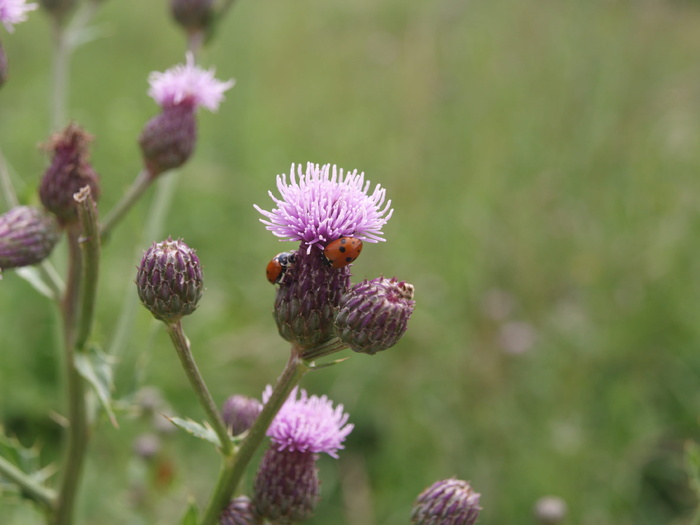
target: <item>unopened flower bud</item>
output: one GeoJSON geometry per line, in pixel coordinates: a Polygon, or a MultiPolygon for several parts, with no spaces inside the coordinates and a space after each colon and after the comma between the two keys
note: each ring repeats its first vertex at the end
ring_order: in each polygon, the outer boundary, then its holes
{"type": "Polygon", "coordinates": [[[200,31],[206,29],[213,17],[213,0],[171,0],[170,6],[173,17],[182,27],[191,32],[200,31]]]}
{"type": "Polygon", "coordinates": [[[476,522],[481,508],[479,504],[480,494],[474,492],[469,483],[453,478],[436,482],[421,493],[414,503],[411,515],[411,525],[428,525],[449,524],[472,525],[476,522]]]}
{"type": "Polygon", "coordinates": [[[145,252],[138,270],[136,281],[139,298],[144,305],[152,313],[154,317],[167,323],[177,322],[182,316],[191,314],[196,308],[201,297],[203,286],[203,277],[200,263],[194,251],[182,241],[169,238],[159,243],[155,243],[145,252]]]}
{"type": "Polygon", "coordinates": [[[337,337],[355,351],[370,354],[389,348],[398,342],[406,330],[408,321],[413,311],[415,302],[413,298],[414,290],[412,285],[394,278],[390,279],[382,277],[356,284],[342,296],[334,322],[337,337]]]}
{"type": "Polygon", "coordinates": [[[1,42],[0,43],[0,88],[7,80],[8,70],[7,57],[1,42]]]}
{"type": "Polygon", "coordinates": [[[231,433],[235,436],[247,430],[252,426],[262,409],[262,404],[256,399],[241,395],[235,395],[228,398],[224,403],[222,410],[222,417],[228,428],[231,429],[231,433]]]}
{"type": "Polygon", "coordinates": [[[319,249],[312,248],[310,252],[300,249],[297,253],[294,265],[288,269],[284,282],[277,291],[274,307],[274,315],[280,335],[288,341],[306,349],[314,348],[326,342],[333,337],[333,318],[335,309],[349,285],[350,272],[347,267],[337,269],[328,267],[325,263],[319,249]]]}
{"type": "Polygon", "coordinates": [[[316,464],[316,454],[308,452],[284,450],[278,450],[278,445],[272,444],[265,453],[256,476],[252,501],[256,516],[281,525],[289,525],[301,522],[311,517],[319,500],[319,482],[316,464]]]}
{"type": "Polygon", "coordinates": [[[240,496],[233,499],[220,515],[219,520],[219,525],[254,525],[259,522],[254,517],[250,500],[247,496],[240,496]]]}
{"type": "Polygon", "coordinates": [[[567,514],[567,506],[564,500],[555,496],[546,496],[539,499],[535,504],[534,511],[535,518],[541,525],[557,525],[563,522],[567,514]]]}
{"type": "Polygon", "coordinates": [[[61,132],[53,136],[50,140],[47,148],[53,152],[53,158],[40,183],[39,192],[42,203],[50,211],[55,214],[61,223],[70,223],[77,220],[76,202],[72,196],[84,187],[89,186],[93,200],[98,201],[100,193],[98,176],[89,162],[89,155],[88,146],[93,138],[76,124],[72,123],[61,132]]]}
{"type": "Polygon", "coordinates": [[[59,238],[60,231],[56,220],[51,216],[37,209],[27,206],[20,206],[12,209],[0,216],[0,270],[26,266],[38,263],[50,255],[59,238]]]}
{"type": "Polygon", "coordinates": [[[195,115],[195,107],[190,104],[178,104],[180,105],[165,106],[160,114],[150,120],[145,126],[139,139],[145,165],[152,178],[168,170],[176,168],[184,164],[193,153],[196,142],[197,127],[195,115]]]}

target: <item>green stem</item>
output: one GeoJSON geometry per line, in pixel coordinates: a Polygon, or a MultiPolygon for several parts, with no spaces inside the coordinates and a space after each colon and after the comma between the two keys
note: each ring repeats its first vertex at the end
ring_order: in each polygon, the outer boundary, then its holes
{"type": "Polygon", "coordinates": [[[54,491],[46,487],[8,461],[4,458],[0,456],[0,475],[11,481],[20,487],[22,491],[28,494],[35,500],[49,508],[54,508],[56,501],[56,495],[54,491]]]}
{"type": "Polygon", "coordinates": [[[66,287],[66,294],[63,301],[64,343],[68,405],[68,414],[70,425],[68,432],[67,447],[65,455],[63,475],[59,489],[56,512],[51,523],[57,525],[72,525],[76,497],[84,463],[88,439],[87,411],[86,410],[83,379],[77,370],[75,364],[75,337],[76,315],[81,288],[82,261],[79,243],[79,229],[75,227],[68,227],[68,277],[66,287]]]}
{"type": "Polygon", "coordinates": [[[183,331],[180,321],[170,324],[166,323],[166,328],[176,349],[184,370],[196,395],[205,411],[209,422],[216,433],[219,439],[221,446],[221,452],[226,456],[231,456],[234,452],[233,446],[226,426],[223,420],[219,410],[212,397],[199,371],[191,351],[189,342],[183,331]]]}
{"type": "Polygon", "coordinates": [[[80,304],[80,314],[78,319],[76,345],[77,350],[83,350],[86,342],[91,332],[93,323],[99,270],[100,252],[100,237],[97,219],[97,211],[94,200],[92,199],[89,186],[85,186],[74,198],[78,204],[78,213],[82,230],[82,234],[79,240],[82,251],[82,258],[84,270],[80,304]]]}
{"type": "Polygon", "coordinates": [[[218,523],[218,518],[222,510],[226,507],[235,491],[254,453],[262,441],[269,426],[295,386],[309,369],[305,361],[300,358],[298,349],[293,348],[290,358],[272,393],[255,422],[248,432],[235,458],[226,456],[213,494],[208,504],[201,525],[212,525],[218,523]]]}
{"type": "Polygon", "coordinates": [[[108,236],[111,230],[126,214],[142,195],[154,180],[148,171],[144,169],[138,175],[121,199],[107,215],[101,226],[101,236],[103,240],[108,236]]]}
{"type": "Polygon", "coordinates": [[[53,48],[52,71],[51,112],[51,130],[52,132],[65,125],[67,109],[68,75],[68,70],[70,58],[70,51],[64,27],[59,17],[52,16],[51,19],[54,44],[53,48]]]}

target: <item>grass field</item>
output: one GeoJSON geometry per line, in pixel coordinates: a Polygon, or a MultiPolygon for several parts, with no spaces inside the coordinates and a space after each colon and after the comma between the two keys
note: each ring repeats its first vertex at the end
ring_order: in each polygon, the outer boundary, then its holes
{"type": "MultiPolygon", "coordinates": [[[[237,392],[257,397],[282,369],[289,352],[270,315],[275,292],[262,275],[267,261],[284,247],[260,225],[253,203],[269,209],[275,174],[288,172],[291,162],[328,162],[364,171],[369,179],[386,187],[396,212],[385,229],[387,243],[368,245],[352,269],[356,279],[395,275],[415,284],[417,305],[406,336],[395,348],[374,357],[362,355],[304,378],[303,387],[344,404],[356,427],[338,461],[321,460],[322,501],[311,524],[404,525],[415,495],[435,480],[452,476],[469,480],[482,495],[481,525],[534,524],[532,508],[536,499],[553,493],[568,502],[570,525],[688,524],[697,504],[683,466],[683,442],[700,439],[700,248],[700,3],[687,1],[635,0],[475,0],[403,1],[239,0],[200,59],[222,79],[238,80],[217,114],[201,113],[196,156],[178,173],[172,203],[157,238],[142,238],[153,188],[104,247],[96,339],[115,354],[115,398],[128,399],[143,386],[157,386],[177,415],[204,419],[164,331],[138,303],[132,280],[143,249],[165,236],[183,237],[204,263],[207,288],[199,310],[184,323],[202,371],[217,401],[237,392]],[[113,344],[120,318],[129,326],[120,344],[113,344]]],[[[146,94],[148,73],[184,61],[184,37],[169,19],[165,2],[128,2],[106,1],[95,20],[99,38],[76,51],[71,70],[70,116],[95,135],[93,164],[101,176],[103,214],[111,208],[141,167],[136,137],[158,108],[146,94]]],[[[162,460],[174,473],[169,486],[131,456],[131,440],[151,429],[150,422],[119,412],[119,430],[102,421],[94,434],[80,506],[81,524],[175,523],[191,494],[203,505],[215,481],[219,460],[208,445],[182,433],[165,436],[162,460]],[[140,500],[139,483],[154,484],[140,500]]],[[[0,285],[0,422],[27,445],[37,441],[47,461],[56,457],[61,432],[52,414],[64,413],[61,362],[53,344],[57,331],[56,311],[19,278],[7,271],[0,285]]],[[[0,91],[0,148],[11,165],[21,199],[32,202],[47,160],[37,147],[48,136],[51,43],[48,20],[38,12],[1,39],[10,60],[11,79],[0,91]]],[[[0,500],[3,524],[40,523],[31,507],[12,499],[0,500]]]]}

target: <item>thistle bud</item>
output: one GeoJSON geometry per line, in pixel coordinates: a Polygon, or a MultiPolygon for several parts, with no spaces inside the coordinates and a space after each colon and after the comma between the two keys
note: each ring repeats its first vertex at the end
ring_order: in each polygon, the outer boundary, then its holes
{"type": "Polygon", "coordinates": [[[240,496],[233,499],[219,517],[219,525],[254,525],[259,522],[255,518],[252,509],[250,499],[246,496],[240,496]]]}
{"type": "Polygon", "coordinates": [[[297,252],[294,265],[288,268],[284,282],[277,291],[274,307],[274,315],[280,335],[288,341],[306,349],[314,348],[326,342],[333,337],[333,318],[335,309],[349,285],[350,272],[347,267],[336,269],[327,266],[318,250],[313,249],[308,253],[302,249],[297,252]]]}
{"type": "Polygon", "coordinates": [[[85,186],[89,186],[92,198],[97,201],[100,195],[98,176],[89,162],[89,156],[88,146],[93,138],[73,122],[61,132],[53,136],[50,140],[47,149],[53,151],[53,158],[41,181],[39,189],[40,198],[45,207],[54,214],[62,224],[71,223],[77,220],[76,202],[72,196],[85,186]]]}
{"type": "Polygon", "coordinates": [[[562,499],[555,496],[546,496],[537,500],[534,509],[534,514],[536,521],[542,525],[557,525],[561,523],[565,520],[567,513],[567,503],[562,499]]]}
{"type": "Polygon", "coordinates": [[[191,314],[196,308],[201,297],[203,286],[203,277],[200,263],[193,249],[180,240],[173,240],[169,238],[165,241],[155,243],[145,252],[138,270],[136,281],[139,298],[145,307],[152,313],[155,318],[168,323],[176,323],[182,316],[191,314]]]}
{"type": "Polygon", "coordinates": [[[265,452],[256,476],[252,501],[254,512],[256,516],[281,525],[289,525],[307,520],[312,516],[319,499],[319,481],[316,463],[316,454],[298,451],[280,450],[274,444],[265,452]]]}
{"type": "Polygon", "coordinates": [[[0,43],[0,88],[7,81],[8,67],[7,61],[7,57],[1,42],[0,43]]]}
{"type": "Polygon", "coordinates": [[[428,525],[449,524],[472,525],[476,522],[481,508],[479,504],[480,494],[474,492],[469,483],[453,478],[436,482],[421,493],[414,503],[411,515],[411,525],[428,525]]]}
{"type": "Polygon", "coordinates": [[[59,238],[60,231],[56,220],[52,217],[37,209],[27,206],[20,206],[12,209],[0,216],[0,270],[26,266],[38,263],[50,255],[59,238]]]}
{"type": "Polygon", "coordinates": [[[194,108],[186,103],[173,106],[166,106],[160,114],[150,120],[145,126],[140,136],[139,141],[143,154],[144,164],[153,178],[168,170],[176,168],[184,164],[193,153],[196,141],[197,128],[194,108]]]}
{"type": "Polygon", "coordinates": [[[334,322],[335,332],[338,338],[356,352],[371,354],[389,348],[398,342],[406,330],[408,321],[413,311],[415,302],[413,298],[414,290],[412,285],[394,278],[390,279],[382,277],[370,281],[366,280],[355,285],[342,296],[334,322]]]}
{"type": "Polygon", "coordinates": [[[171,0],[170,6],[173,17],[183,28],[190,32],[195,32],[205,30],[213,18],[213,0],[171,0]]]}
{"type": "Polygon", "coordinates": [[[244,432],[252,426],[262,409],[262,404],[256,399],[241,395],[235,395],[228,398],[225,402],[222,408],[222,417],[226,425],[234,436],[244,432]]]}
{"type": "Polygon", "coordinates": [[[77,4],[77,0],[40,0],[41,7],[53,16],[60,20],[64,18],[75,6],[77,4]]]}

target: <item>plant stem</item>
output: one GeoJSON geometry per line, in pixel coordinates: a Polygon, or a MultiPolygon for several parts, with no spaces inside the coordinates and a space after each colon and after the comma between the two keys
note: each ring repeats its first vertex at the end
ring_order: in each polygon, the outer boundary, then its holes
{"type": "Polygon", "coordinates": [[[81,292],[80,311],[77,328],[76,348],[79,352],[84,349],[87,340],[91,332],[93,322],[99,269],[100,253],[100,237],[97,219],[97,211],[94,200],[92,198],[89,186],[85,186],[74,198],[78,204],[78,211],[82,232],[79,242],[82,250],[83,272],[83,284],[81,292]]]}
{"type": "Polygon", "coordinates": [[[262,441],[269,426],[295,386],[309,369],[305,361],[301,359],[298,349],[293,348],[289,359],[272,393],[255,422],[248,432],[235,458],[231,457],[225,457],[214,492],[208,504],[201,525],[212,525],[218,523],[218,518],[221,512],[229,502],[237,487],[255,451],[262,441]]]}
{"type": "Polygon", "coordinates": [[[64,27],[59,17],[52,16],[51,20],[53,36],[52,82],[51,101],[51,114],[50,127],[52,132],[65,125],[67,109],[68,75],[68,71],[70,56],[70,51],[64,27]]]}
{"type": "Polygon", "coordinates": [[[68,402],[68,414],[70,425],[68,432],[67,449],[65,456],[63,476],[60,485],[56,511],[52,521],[56,525],[72,525],[76,496],[84,462],[88,439],[88,430],[83,378],[75,367],[75,337],[76,315],[81,288],[82,262],[79,240],[79,228],[72,226],[67,230],[68,246],[68,276],[65,296],[62,305],[66,375],[68,402]]]}
{"type": "Polygon", "coordinates": [[[199,371],[191,351],[189,342],[182,329],[181,321],[170,324],[166,323],[166,328],[175,347],[186,374],[195,393],[206,413],[208,420],[218,437],[221,445],[221,452],[226,456],[231,456],[234,452],[233,446],[226,426],[223,420],[219,410],[212,397],[199,371]]]}
{"type": "Polygon", "coordinates": [[[56,503],[56,495],[54,491],[46,487],[37,481],[4,458],[0,456],[0,475],[11,481],[20,487],[22,491],[28,494],[34,499],[50,509],[54,507],[56,503]]]}
{"type": "Polygon", "coordinates": [[[144,169],[138,175],[121,199],[107,215],[101,227],[101,236],[103,240],[108,236],[111,230],[126,214],[142,195],[150,185],[153,180],[148,170],[144,169]]]}

